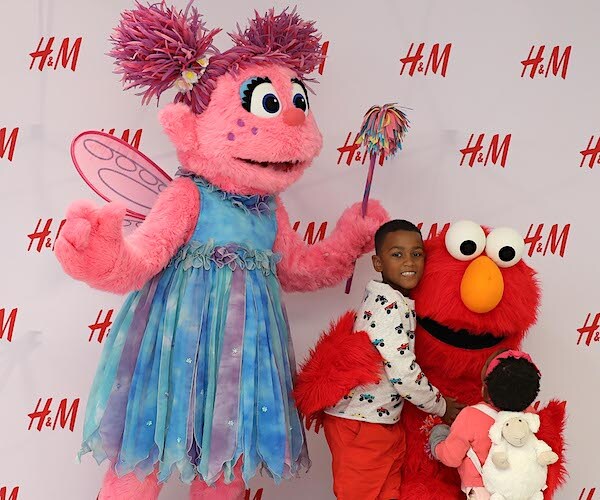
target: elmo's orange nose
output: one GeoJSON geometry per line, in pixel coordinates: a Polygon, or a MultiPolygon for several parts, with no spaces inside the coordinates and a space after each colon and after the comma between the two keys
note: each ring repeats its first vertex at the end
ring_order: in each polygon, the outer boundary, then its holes
{"type": "Polygon", "coordinates": [[[503,277],[497,265],[488,256],[480,256],[473,261],[468,267],[463,276],[460,289],[462,301],[469,310],[478,313],[486,313],[492,310],[498,305],[502,298],[504,290],[504,284],[503,277]]]}

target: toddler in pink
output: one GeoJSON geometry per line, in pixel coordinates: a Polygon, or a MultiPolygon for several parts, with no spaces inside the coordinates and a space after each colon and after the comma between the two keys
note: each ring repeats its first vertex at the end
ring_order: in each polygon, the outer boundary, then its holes
{"type": "Polygon", "coordinates": [[[476,405],[467,407],[460,413],[451,427],[440,425],[434,427],[430,436],[430,445],[433,456],[447,466],[457,468],[461,479],[461,487],[467,498],[473,500],[489,500],[490,496],[483,484],[481,469],[487,458],[492,444],[489,435],[489,430],[494,423],[498,411],[524,411],[533,403],[539,392],[540,384],[540,373],[528,354],[520,351],[505,350],[490,357],[482,369],[483,401],[476,405]]]}

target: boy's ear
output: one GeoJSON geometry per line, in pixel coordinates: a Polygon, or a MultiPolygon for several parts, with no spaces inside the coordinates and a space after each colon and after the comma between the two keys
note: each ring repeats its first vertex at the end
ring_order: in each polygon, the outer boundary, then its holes
{"type": "Polygon", "coordinates": [[[383,269],[381,258],[377,255],[373,255],[372,257],[372,261],[374,269],[376,272],[381,273],[383,269]]]}

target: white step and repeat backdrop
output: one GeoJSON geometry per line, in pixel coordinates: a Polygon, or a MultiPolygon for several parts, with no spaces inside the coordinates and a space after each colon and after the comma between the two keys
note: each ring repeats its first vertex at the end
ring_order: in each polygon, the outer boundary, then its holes
{"type": "MultiPolygon", "coordinates": [[[[600,184],[599,3],[590,1],[468,2],[385,0],[297,0],[302,17],[316,20],[327,44],[327,56],[311,103],[324,136],[324,151],[302,180],[283,195],[292,218],[309,242],[330,230],[343,209],[361,198],[367,169],[351,146],[365,110],[373,104],[395,101],[405,107],[412,124],[401,155],[376,170],[372,196],[381,200],[393,216],[421,222],[426,235],[452,221],[467,217],[485,225],[511,225],[527,237],[528,260],[539,272],[544,292],[541,313],[525,344],[544,370],[542,399],[557,397],[568,401],[569,482],[556,498],[563,500],[600,498],[600,481],[594,459],[600,443],[597,421],[600,301],[596,287],[599,279],[597,198],[600,184]]],[[[0,43],[3,48],[0,84],[0,231],[2,235],[0,287],[0,500],[94,499],[107,464],[99,467],[89,456],[76,465],[86,397],[104,341],[123,297],[98,292],[63,275],[51,249],[67,207],[74,199],[87,198],[101,202],[77,175],[69,156],[70,140],[84,129],[101,129],[124,135],[172,175],[178,167],[174,152],[156,120],[156,106],[142,108],[135,94],[123,92],[107,55],[108,37],[122,10],[134,4],[128,0],[2,0],[0,43]]],[[[298,359],[302,359],[328,321],[360,300],[362,284],[372,276],[368,257],[360,260],[351,296],[345,296],[342,286],[310,294],[286,297],[298,359]]],[[[308,476],[277,487],[258,477],[247,498],[332,499],[328,451],[322,435],[310,434],[309,445],[314,465],[308,476]]],[[[205,0],[196,4],[210,26],[230,30],[258,11],[287,6],[281,1],[205,0]]],[[[173,479],[163,491],[162,499],[185,498],[185,488],[173,479]]],[[[228,47],[226,34],[218,35],[218,46],[228,47]]]]}

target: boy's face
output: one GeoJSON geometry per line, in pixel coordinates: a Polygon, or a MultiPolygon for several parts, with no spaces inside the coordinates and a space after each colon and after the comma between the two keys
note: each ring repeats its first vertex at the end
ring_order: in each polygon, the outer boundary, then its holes
{"type": "Polygon", "coordinates": [[[417,286],[424,272],[425,255],[421,235],[414,231],[398,230],[387,234],[378,253],[372,257],[374,269],[382,275],[384,282],[406,295],[411,290],[417,286]]]}

